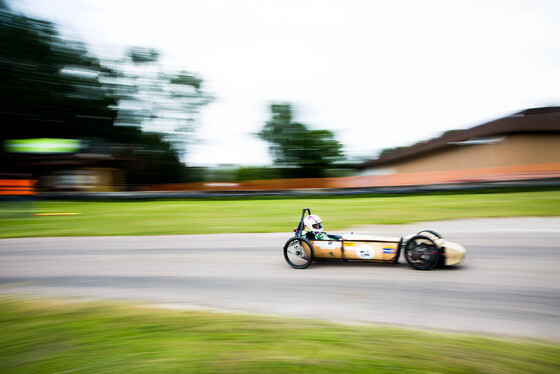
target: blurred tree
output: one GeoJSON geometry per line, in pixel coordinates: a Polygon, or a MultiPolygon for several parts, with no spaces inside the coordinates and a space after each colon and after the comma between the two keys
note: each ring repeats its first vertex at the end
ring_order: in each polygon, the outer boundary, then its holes
{"type": "Polygon", "coordinates": [[[309,130],[305,125],[292,121],[292,109],[289,103],[276,103],[271,105],[272,117],[258,134],[260,138],[270,143],[270,151],[276,166],[284,168],[286,177],[323,177],[329,169],[333,167],[334,163],[343,159],[342,146],[335,138],[333,133],[328,130],[309,130]]]}
{"type": "Polygon", "coordinates": [[[109,136],[115,112],[111,107],[116,104],[116,99],[98,80],[99,73],[105,72],[97,60],[88,55],[83,43],[60,40],[52,23],[32,19],[11,12],[3,1],[0,6],[0,96],[0,114],[3,126],[0,136],[0,140],[33,136],[38,137],[79,137],[87,134],[91,136],[109,136]]]}
{"type": "MultiPolygon", "coordinates": [[[[119,157],[136,160],[130,174],[134,183],[149,183],[181,181],[185,179],[185,166],[180,161],[199,108],[210,101],[210,97],[201,91],[202,80],[186,72],[168,73],[157,66],[159,54],[155,49],[131,48],[126,58],[116,61],[101,61],[88,54],[85,44],[60,38],[52,23],[34,19],[12,12],[4,1],[0,0],[0,96],[1,145],[7,139],[40,138],[78,138],[93,144],[103,144],[96,148],[104,153],[120,150],[119,157]]],[[[0,151],[0,171],[22,171],[12,170],[2,147],[0,151]]]]}
{"type": "Polygon", "coordinates": [[[110,80],[121,101],[117,108],[118,114],[115,122],[117,126],[140,126],[146,131],[162,133],[166,135],[162,139],[171,143],[181,158],[187,150],[194,134],[194,126],[199,115],[200,109],[212,101],[212,97],[202,90],[202,79],[186,71],[170,71],[163,68],[159,63],[159,54],[156,50],[149,48],[134,47],[129,49],[127,55],[121,59],[103,62],[108,66],[121,73],[110,80]]]}
{"type": "Polygon", "coordinates": [[[236,181],[259,180],[274,179],[278,179],[282,177],[281,170],[277,168],[273,168],[262,166],[245,166],[237,169],[236,181]]]}
{"type": "Polygon", "coordinates": [[[159,57],[159,53],[156,49],[137,47],[133,47],[129,49],[128,54],[131,60],[135,63],[150,63],[158,61],[159,57]]]}

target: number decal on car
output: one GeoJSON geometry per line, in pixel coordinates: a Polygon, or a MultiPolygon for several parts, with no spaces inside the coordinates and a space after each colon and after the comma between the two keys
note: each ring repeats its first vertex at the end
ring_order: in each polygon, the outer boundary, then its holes
{"type": "Polygon", "coordinates": [[[356,253],[359,258],[364,259],[371,259],[375,258],[375,249],[371,246],[367,244],[362,244],[356,249],[356,253]]]}

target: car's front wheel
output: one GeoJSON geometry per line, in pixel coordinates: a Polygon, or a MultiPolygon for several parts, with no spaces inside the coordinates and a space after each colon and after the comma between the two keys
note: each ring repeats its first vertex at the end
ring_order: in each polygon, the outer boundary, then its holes
{"type": "Polygon", "coordinates": [[[289,239],[284,246],[283,251],[284,257],[287,263],[294,268],[299,269],[303,269],[309,266],[313,260],[314,254],[314,250],[312,245],[307,239],[299,237],[294,237],[289,239]]]}
{"type": "Polygon", "coordinates": [[[422,235],[416,235],[409,239],[406,244],[404,250],[405,257],[407,261],[414,269],[421,270],[432,270],[438,263],[440,255],[438,247],[434,241],[426,236],[422,235]]]}
{"type": "Polygon", "coordinates": [[[433,235],[439,239],[443,238],[442,237],[441,235],[434,231],[430,230],[423,230],[419,232],[418,231],[417,235],[425,235],[427,233],[433,235]]]}

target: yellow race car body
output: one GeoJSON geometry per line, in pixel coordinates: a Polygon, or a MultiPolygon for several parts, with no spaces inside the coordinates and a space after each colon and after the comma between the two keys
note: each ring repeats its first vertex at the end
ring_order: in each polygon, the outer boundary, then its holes
{"type": "Polygon", "coordinates": [[[306,212],[311,212],[304,208],[299,226],[295,230],[296,236],[288,240],[284,247],[284,257],[291,267],[302,269],[310,265],[312,261],[319,260],[377,262],[397,263],[402,251],[408,263],[417,270],[430,270],[437,266],[447,266],[459,264],[464,259],[466,252],[465,248],[458,244],[446,240],[434,231],[425,230],[418,233],[401,237],[391,237],[347,234],[332,240],[314,240],[305,238],[302,234],[302,222],[306,212]]]}

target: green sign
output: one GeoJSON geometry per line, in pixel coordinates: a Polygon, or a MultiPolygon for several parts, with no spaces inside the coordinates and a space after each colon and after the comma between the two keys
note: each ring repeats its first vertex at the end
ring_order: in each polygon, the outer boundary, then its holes
{"type": "Polygon", "coordinates": [[[74,139],[43,138],[42,138],[38,138],[34,139],[24,139],[6,140],[5,147],[6,152],[17,153],[49,154],[52,153],[73,153],[79,150],[81,144],[80,140],[74,139]]]}

